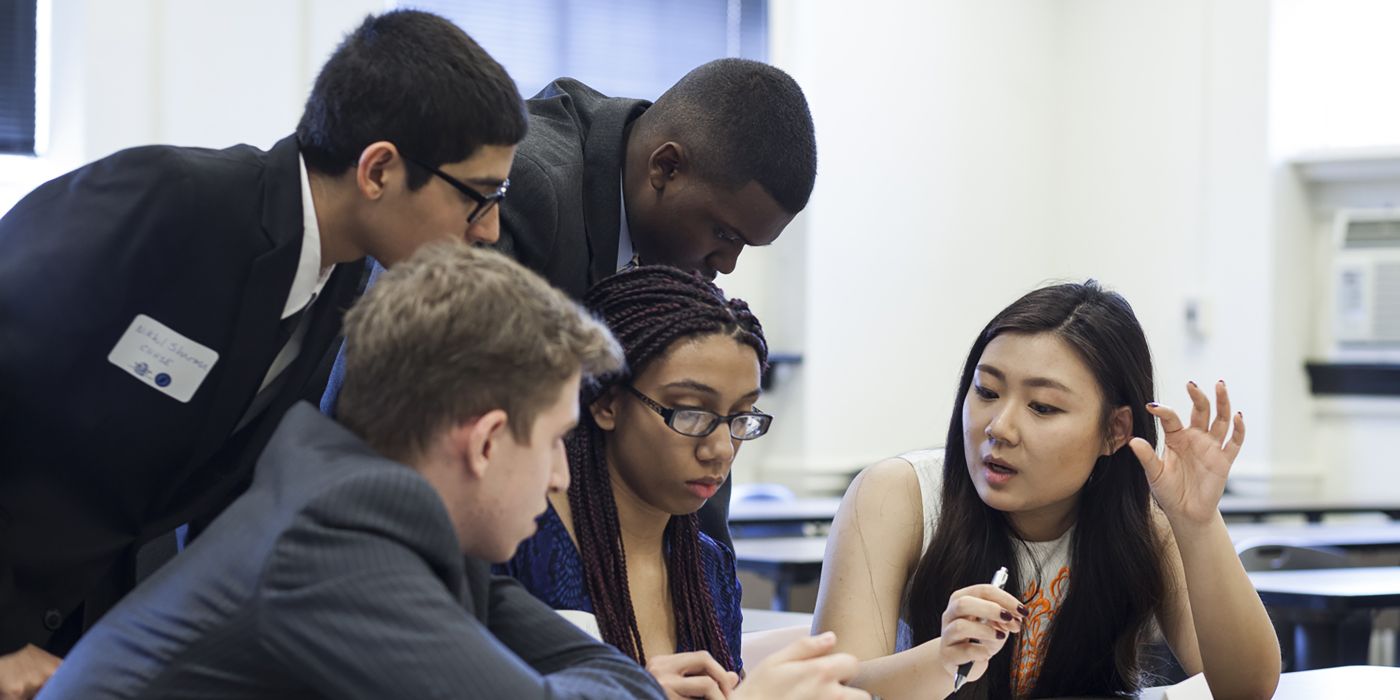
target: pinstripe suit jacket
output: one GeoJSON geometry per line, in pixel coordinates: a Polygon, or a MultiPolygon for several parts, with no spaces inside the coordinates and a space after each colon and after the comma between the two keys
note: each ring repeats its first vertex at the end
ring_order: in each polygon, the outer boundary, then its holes
{"type": "Polygon", "coordinates": [[[437,492],[413,470],[377,455],[358,438],[305,403],[291,408],[257,465],[254,484],[189,547],[109,612],[78,644],[43,691],[41,698],[535,698],[662,697],[649,674],[613,649],[592,639],[528,594],[511,579],[491,576],[486,563],[462,557],[454,529],[437,492]]]}

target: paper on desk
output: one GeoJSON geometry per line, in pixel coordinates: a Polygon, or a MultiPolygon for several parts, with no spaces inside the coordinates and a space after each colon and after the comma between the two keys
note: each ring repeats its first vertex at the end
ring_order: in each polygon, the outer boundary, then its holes
{"type": "Polygon", "coordinates": [[[576,610],[555,610],[558,614],[596,639],[602,642],[602,635],[594,613],[576,610]]]}
{"type": "Polygon", "coordinates": [[[1203,674],[1197,674],[1177,684],[1164,688],[1161,696],[1162,700],[1214,700],[1203,674]]]}

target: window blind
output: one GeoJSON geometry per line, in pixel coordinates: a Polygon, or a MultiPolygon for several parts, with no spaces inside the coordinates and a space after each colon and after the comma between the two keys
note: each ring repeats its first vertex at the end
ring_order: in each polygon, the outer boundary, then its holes
{"type": "Polygon", "coordinates": [[[689,70],[712,59],[730,56],[767,60],[767,0],[514,0],[508,3],[483,0],[406,0],[398,5],[430,11],[450,19],[468,33],[508,70],[524,97],[530,97],[556,77],[574,77],[606,94],[654,100],[689,70]]]}
{"type": "Polygon", "coordinates": [[[35,146],[35,120],[36,98],[35,94],[36,28],[37,0],[0,0],[0,154],[34,155],[35,146]]]}

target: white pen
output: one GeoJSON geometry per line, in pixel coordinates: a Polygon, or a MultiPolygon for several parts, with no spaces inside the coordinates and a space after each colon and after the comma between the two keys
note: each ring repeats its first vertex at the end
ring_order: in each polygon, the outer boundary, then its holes
{"type": "MultiPolygon", "coordinates": [[[[973,662],[969,661],[959,665],[954,678],[953,687],[953,691],[957,692],[966,681],[967,677],[973,666],[973,662]]],[[[1009,577],[1008,570],[1003,566],[998,569],[991,582],[991,585],[999,589],[1003,589],[1009,577]]]]}

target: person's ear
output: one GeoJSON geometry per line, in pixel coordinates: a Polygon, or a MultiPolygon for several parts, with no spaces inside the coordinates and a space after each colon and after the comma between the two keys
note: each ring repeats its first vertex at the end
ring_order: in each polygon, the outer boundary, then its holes
{"type": "Polygon", "coordinates": [[[594,401],[589,405],[588,409],[595,423],[600,429],[610,432],[616,428],[619,403],[622,396],[615,385],[607,389],[594,401]]]}
{"type": "Polygon", "coordinates": [[[1103,454],[1105,456],[1109,456],[1121,449],[1132,439],[1132,412],[1128,406],[1121,406],[1114,409],[1110,415],[1108,427],[1108,434],[1103,454]]]}
{"type": "Polygon", "coordinates": [[[688,164],[688,154],[682,145],[673,141],[667,141],[655,149],[651,154],[648,160],[648,180],[653,189],[659,192],[664,190],[688,164]]]}
{"type": "Polygon", "coordinates": [[[475,479],[483,478],[493,459],[497,457],[501,446],[500,441],[509,435],[508,416],[504,410],[496,409],[469,421],[461,423],[450,431],[449,440],[460,461],[465,467],[469,476],[475,479]]]}
{"type": "MultiPolygon", "coordinates": [[[[357,189],[368,199],[376,200],[383,196],[391,179],[397,174],[404,173],[405,163],[393,144],[386,141],[378,141],[368,145],[361,153],[355,172],[357,189]]],[[[406,179],[406,174],[397,175],[406,179]]]]}

